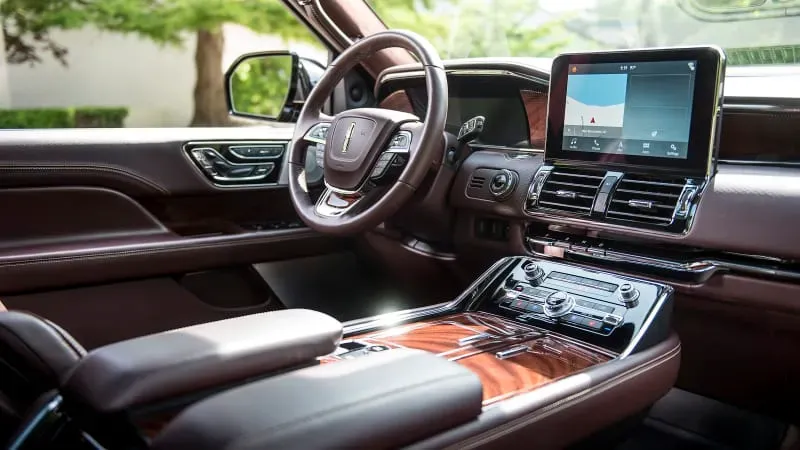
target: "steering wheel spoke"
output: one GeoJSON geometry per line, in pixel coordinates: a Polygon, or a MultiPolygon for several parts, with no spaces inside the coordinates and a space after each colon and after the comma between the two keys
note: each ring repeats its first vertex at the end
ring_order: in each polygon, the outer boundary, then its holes
{"type": "Polygon", "coordinates": [[[329,218],[342,216],[352,209],[363,199],[363,195],[359,193],[348,195],[340,194],[335,192],[330,189],[326,188],[315,204],[315,213],[320,216],[329,218]]]}
{"type": "Polygon", "coordinates": [[[311,126],[303,137],[305,141],[317,144],[325,145],[327,140],[327,136],[331,125],[331,121],[321,121],[311,126]]]}

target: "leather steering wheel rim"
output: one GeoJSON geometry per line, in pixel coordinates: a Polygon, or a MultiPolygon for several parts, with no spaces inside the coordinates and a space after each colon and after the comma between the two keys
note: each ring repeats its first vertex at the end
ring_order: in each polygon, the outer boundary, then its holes
{"type": "Polygon", "coordinates": [[[438,151],[442,151],[443,135],[448,105],[448,92],[446,74],[440,57],[428,40],[414,32],[390,30],[370,35],[348,48],[330,64],[308,97],[299,115],[293,138],[288,150],[289,185],[291,201],[301,219],[311,228],[322,233],[340,235],[351,235],[372,229],[387,219],[409,200],[425,178],[438,151]],[[428,98],[427,111],[423,121],[414,115],[376,108],[367,108],[345,111],[332,118],[320,112],[335,87],[353,67],[377,51],[394,47],[404,48],[416,56],[421,63],[425,76],[428,98]],[[401,128],[410,138],[407,164],[397,180],[382,196],[369,199],[372,203],[357,212],[351,212],[352,206],[363,199],[359,190],[350,191],[357,176],[362,175],[361,187],[369,181],[370,167],[385,150],[389,140],[401,128]],[[306,182],[305,156],[307,152],[309,133],[325,122],[329,124],[324,139],[316,142],[325,142],[325,158],[326,190],[316,203],[311,199],[306,182]],[[354,198],[353,205],[341,208],[336,215],[325,213],[327,206],[320,208],[320,202],[330,202],[332,196],[347,202],[354,198]],[[345,190],[328,184],[328,176],[349,184],[345,190]],[[351,146],[353,155],[346,155],[351,146]],[[350,146],[351,138],[356,143],[350,146]]]}

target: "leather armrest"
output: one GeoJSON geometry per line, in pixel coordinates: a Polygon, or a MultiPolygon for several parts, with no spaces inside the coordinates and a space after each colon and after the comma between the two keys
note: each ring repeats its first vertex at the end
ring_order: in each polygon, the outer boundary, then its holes
{"type": "Polygon", "coordinates": [[[414,442],[476,418],[481,411],[482,387],[477,376],[461,365],[419,350],[395,349],[361,358],[302,369],[234,389],[194,404],[172,421],[153,442],[153,449],[191,448],[197,450],[207,449],[318,448],[393,448],[414,442]]]}
{"type": "Polygon", "coordinates": [[[96,411],[109,413],[236,383],[284,369],[312,363],[318,357],[335,351],[342,334],[342,324],[328,315],[309,310],[292,309],[251,315],[173,330],[120,342],[96,349],[85,356],[61,387],[64,395],[79,401],[96,411]]]}

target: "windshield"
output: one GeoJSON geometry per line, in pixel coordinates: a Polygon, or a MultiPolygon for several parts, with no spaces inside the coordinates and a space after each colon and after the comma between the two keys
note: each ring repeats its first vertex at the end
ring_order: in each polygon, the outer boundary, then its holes
{"type": "Polygon", "coordinates": [[[726,50],[729,65],[798,64],[800,58],[800,0],[440,0],[372,0],[370,4],[388,27],[409,29],[424,35],[436,46],[443,58],[499,56],[551,57],[566,51],[602,50],[665,46],[702,45],[716,44],[726,50]]]}

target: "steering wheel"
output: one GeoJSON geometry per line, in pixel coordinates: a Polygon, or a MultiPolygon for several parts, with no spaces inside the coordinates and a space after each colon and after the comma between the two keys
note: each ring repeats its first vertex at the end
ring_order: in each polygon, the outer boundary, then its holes
{"type": "Polygon", "coordinates": [[[371,229],[387,219],[409,200],[425,178],[437,153],[442,151],[444,129],[448,103],[447,79],[440,57],[428,40],[418,34],[406,31],[384,31],[369,36],[352,45],[330,64],[309,95],[299,115],[292,142],[289,147],[289,184],[291,200],[301,219],[311,228],[322,233],[342,235],[354,234],[371,229]],[[415,55],[422,64],[425,76],[428,99],[424,122],[413,114],[378,108],[361,108],[344,111],[333,117],[322,114],[322,108],[335,87],[354,66],[375,52],[392,47],[404,48],[415,55]],[[306,181],[305,157],[309,143],[324,145],[324,176],[325,190],[315,203],[311,198],[306,181]],[[386,180],[394,172],[396,179],[386,180]]]}

